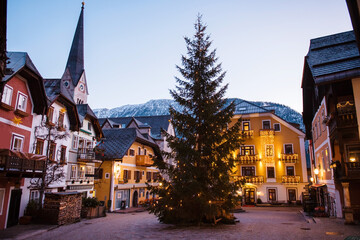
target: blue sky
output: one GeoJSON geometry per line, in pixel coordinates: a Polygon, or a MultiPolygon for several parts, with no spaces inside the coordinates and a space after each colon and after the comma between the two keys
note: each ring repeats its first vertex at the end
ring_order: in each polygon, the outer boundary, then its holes
{"type": "MultiPolygon", "coordinates": [[[[287,105],[302,113],[302,96],[301,85],[304,57],[307,53],[310,39],[350,30],[352,27],[345,0],[304,0],[300,1],[278,0],[247,1],[243,0],[112,0],[87,0],[85,4],[85,68],[90,94],[88,102],[93,109],[102,107],[111,108],[127,104],[138,104],[153,99],[170,99],[169,89],[175,89],[175,76],[180,76],[174,65],[180,64],[181,55],[187,53],[183,36],[193,36],[194,30],[193,25],[198,13],[203,14],[203,20],[208,26],[207,31],[211,36],[213,43],[212,47],[217,49],[217,56],[227,74],[223,83],[230,83],[225,97],[235,97],[255,101],[271,101],[287,105]]],[[[27,51],[44,78],[60,78],[64,70],[80,11],[82,1],[74,0],[9,0],[8,5],[7,47],[9,51],[27,51]]]]}

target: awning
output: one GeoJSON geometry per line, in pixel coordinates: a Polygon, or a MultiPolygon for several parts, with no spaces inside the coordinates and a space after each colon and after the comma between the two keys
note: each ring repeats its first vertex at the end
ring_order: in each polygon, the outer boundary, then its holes
{"type": "Polygon", "coordinates": [[[21,152],[8,149],[0,149],[0,156],[6,156],[15,157],[23,159],[45,161],[47,160],[47,157],[43,155],[34,154],[21,152]]]}

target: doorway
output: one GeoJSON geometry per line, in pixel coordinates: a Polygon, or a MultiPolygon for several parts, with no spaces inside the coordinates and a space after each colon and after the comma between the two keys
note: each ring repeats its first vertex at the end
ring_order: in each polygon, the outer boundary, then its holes
{"type": "Polygon", "coordinates": [[[138,192],[136,191],[134,191],[133,196],[133,200],[132,202],[133,204],[132,203],[133,207],[138,207],[138,192]]]}
{"type": "Polygon", "coordinates": [[[248,205],[254,205],[255,203],[255,189],[253,188],[246,188],[245,191],[245,204],[248,205]]]}
{"type": "Polygon", "coordinates": [[[10,204],[9,206],[7,223],[7,227],[10,227],[18,224],[19,214],[20,206],[22,191],[21,189],[13,189],[11,192],[10,204]]]}

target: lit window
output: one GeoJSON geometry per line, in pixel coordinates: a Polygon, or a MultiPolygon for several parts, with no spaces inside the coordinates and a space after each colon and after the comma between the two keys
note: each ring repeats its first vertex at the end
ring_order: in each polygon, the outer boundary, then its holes
{"type": "Polygon", "coordinates": [[[240,155],[255,155],[255,151],[254,146],[242,146],[240,149],[240,155]]]}
{"type": "Polygon", "coordinates": [[[20,136],[16,135],[13,135],[12,140],[12,145],[11,149],[15,151],[22,151],[22,149],[24,138],[20,136]]]}
{"type": "Polygon", "coordinates": [[[78,178],[84,178],[85,176],[85,167],[84,166],[80,166],[79,169],[78,174],[78,178]]]}
{"type": "Polygon", "coordinates": [[[26,112],[27,96],[24,94],[19,92],[18,94],[17,109],[22,110],[20,111],[26,112]]]}
{"type": "Polygon", "coordinates": [[[64,126],[64,113],[60,112],[59,111],[58,126],[58,127],[63,128],[64,126]]]}
{"type": "Polygon", "coordinates": [[[71,168],[71,173],[70,177],[71,179],[75,179],[76,178],[77,170],[77,166],[76,165],[72,165],[71,168]]]}
{"type": "Polygon", "coordinates": [[[55,159],[55,153],[56,147],[56,143],[52,142],[51,142],[49,150],[49,159],[50,161],[54,161],[55,159]]]}
{"type": "Polygon", "coordinates": [[[249,121],[245,121],[243,122],[242,123],[243,131],[249,131],[250,129],[250,122],[249,121]]]}
{"type": "Polygon", "coordinates": [[[268,193],[269,201],[276,201],[276,189],[268,189],[268,193]]]}
{"type": "Polygon", "coordinates": [[[42,155],[43,154],[44,140],[42,139],[37,139],[35,153],[36,154],[42,155]]]}
{"type": "Polygon", "coordinates": [[[271,157],[274,156],[274,146],[270,144],[266,145],[266,155],[267,157],[271,157]]]}
{"type": "Polygon", "coordinates": [[[12,95],[13,90],[10,86],[6,85],[5,84],[2,96],[2,102],[8,105],[11,105],[12,95]]]}

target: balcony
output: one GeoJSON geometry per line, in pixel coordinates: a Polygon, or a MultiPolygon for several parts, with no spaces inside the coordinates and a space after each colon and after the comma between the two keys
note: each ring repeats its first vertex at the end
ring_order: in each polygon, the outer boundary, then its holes
{"type": "Polygon", "coordinates": [[[264,177],[262,176],[240,176],[239,175],[238,180],[242,181],[245,180],[245,183],[260,184],[264,183],[264,177]]]}
{"type": "Polygon", "coordinates": [[[78,162],[82,162],[89,163],[96,162],[95,159],[95,150],[94,152],[93,148],[78,148],[77,156],[77,160],[78,162]]]}
{"type": "Polygon", "coordinates": [[[239,155],[238,158],[238,162],[239,160],[240,164],[254,164],[259,161],[260,161],[259,156],[257,155],[239,155]]]}
{"type": "Polygon", "coordinates": [[[349,179],[360,179],[360,162],[346,162],[345,165],[345,169],[346,177],[349,179]]]}
{"type": "Polygon", "coordinates": [[[136,165],[139,166],[152,166],[153,164],[153,160],[147,155],[136,155],[136,165]]]}
{"type": "Polygon", "coordinates": [[[272,129],[261,129],[260,132],[260,136],[273,137],[275,134],[274,130],[272,129]]]}
{"type": "Polygon", "coordinates": [[[39,178],[43,176],[46,172],[46,156],[24,153],[15,151],[0,149],[0,174],[4,173],[6,177],[35,178],[39,178]]]}
{"type": "Polygon", "coordinates": [[[352,128],[357,127],[357,121],[356,114],[355,105],[353,100],[349,101],[346,101],[338,103],[336,112],[332,112],[330,115],[329,120],[326,122],[329,127],[330,134],[331,134],[337,129],[352,128]]]}
{"type": "Polygon", "coordinates": [[[252,130],[248,130],[246,131],[242,131],[242,136],[245,138],[253,138],[254,134],[254,131],[252,130]]]}
{"type": "Polygon", "coordinates": [[[280,160],[284,163],[297,163],[298,159],[298,154],[281,154],[280,160]]]}
{"type": "Polygon", "coordinates": [[[300,176],[293,176],[286,175],[282,176],[282,183],[289,184],[296,184],[300,183],[300,176]]]}

